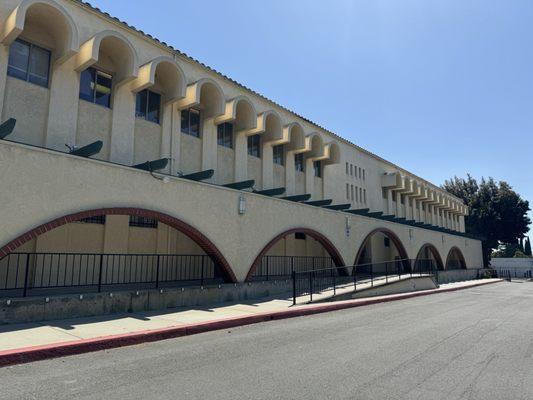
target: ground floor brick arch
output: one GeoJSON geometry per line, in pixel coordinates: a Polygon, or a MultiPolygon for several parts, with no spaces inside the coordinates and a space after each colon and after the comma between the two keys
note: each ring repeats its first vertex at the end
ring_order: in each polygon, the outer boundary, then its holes
{"type": "Polygon", "coordinates": [[[415,262],[417,262],[422,259],[423,259],[425,251],[429,251],[432,254],[436,261],[436,266],[439,270],[443,270],[444,269],[444,265],[442,261],[442,259],[437,248],[433,245],[429,243],[425,243],[420,249],[417,254],[415,262]]]}
{"type": "MultiPolygon", "coordinates": [[[[390,239],[396,247],[398,251],[404,269],[410,271],[411,267],[408,254],[402,242],[396,233],[389,229],[385,228],[376,228],[366,235],[360,245],[356,256],[354,261],[354,265],[358,265],[360,261],[361,256],[368,242],[374,234],[381,233],[390,239]]],[[[387,261],[393,261],[392,259],[387,261]]]]}
{"type": "Polygon", "coordinates": [[[117,207],[113,208],[104,208],[89,210],[71,214],[57,218],[34,228],[14,239],[0,249],[0,258],[14,251],[20,246],[44,233],[71,222],[75,222],[85,218],[104,215],[126,215],[143,217],[155,219],[183,233],[193,240],[220,268],[224,276],[225,282],[237,282],[234,272],[222,253],[204,234],[189,224],[177,218],[167,214],[156,211],[141,208],[123,207],[117,207]]]}
{"type": "Polygon", "coordinates": [[[324,248],[330,256],[337,267],[345,266],[343,258],[338,250],[332,242],[325,236],[319,232],[308,228],[294,228],[285,231],[277,235],[267,243],[267,244],[259,253],[254,260],[250,268],[246,278],[246,282],[250,280],[254,272],[260,264],[262,259],[275,244],[280,240],[289,235],[297,233],[302,233],[311,237],[319,242],[324,248]]]}

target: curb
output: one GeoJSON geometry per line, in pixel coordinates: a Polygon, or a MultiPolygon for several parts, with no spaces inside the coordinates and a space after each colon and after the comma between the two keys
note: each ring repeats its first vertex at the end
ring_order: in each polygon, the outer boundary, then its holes
{"type": "Polygon", "coordinates": [[[322,303],[318,305],[306,305],[295,309],[243,316],[233,317],[199,323],[169,327],[160,329],[140,331],[129,333],[52,344],[0,351],[0,367],[42,360],[103,350],[186,336],[212,331],[225,329],[275,320],[279,320],[340,310],[412,298],[434,294],[451,292],[500,282],[504,280],[482,282],[468,286],[445,289],[437,289],[361,299],[344,300],[332,303],[322,303]]]}

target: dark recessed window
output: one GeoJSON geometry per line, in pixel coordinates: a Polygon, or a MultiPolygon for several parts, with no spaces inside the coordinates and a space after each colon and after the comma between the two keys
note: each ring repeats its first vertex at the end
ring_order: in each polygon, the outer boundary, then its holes
{"type": "Polygon", "coordinates": [[[134,227],[155,228],[157,228],[158,222],[156,219],[138,216],[130,216],[129,225],[129,226],[134,227]]]}
{"type": "Polygon", "coordinates": [[[161,95],[160,94],[153,92],[149,90],[144,90],[136,94],[136,117],[144,119],[148,121],[160,124],[161,95]]]}
{"type": "Polygon", "coordinates": [[[296,232],[295,235],[295,239],[301,240],[305,240],[306,238],[306,237],[305,233],[300,232],[296,232]]]}
{"type": "Polygon", "coordinates": [[[254,136],[249,136],[247,140],[249,142],[247,143],[248,149],[248,154],[252,156],[259,157],[260,157],[260,135],[252,135],[254,136]]]}
{"type": "Polygon", "coordinates": [[[80,91],[79,98],[100,105],[110,108],[111,104],[112,82],[112,76],[106,73],[97,70],[91,67],[82,72],[80,78],[80,91]]]}
{"type": "Polygon", "coordinates": [[[233,148],[233,124],[229,123],[224,123],[217,126],[217,144],[224,147],[233,148]]]}
{"type": "Polygon", "coordinates": [[[297,153],[299,154],[295,154],[295,170],[300,172],[304,172],[305,170],[304,156],[303,153],[297,153]]]}
{"type": "Polygon", "coordinates": [[[17,39],[10,45],[8,65],[7,75],[39,85],[48,88],[50,64],[50,51],[22,40],[17,39]]]}
{"type": "Polygon", "coordinates": [[[390,247],[390,238],[388,237],[384,237],[384,247],[388,247],[386,248],[390,247]]]}
{"type": "Polygon", "coordinates": [[[273,163],[276,164],[280,165],[284,165],[284,146],[282,145],[275,145],[277,146],[273,146],[273,163]]]}
{"type": "Polygon", "coordinates": [[[186,110],[181,110],[181,132],[196,137],[200,138],[200,111],[193,109],[186,110]]]}
{"type": "Polygon", "coordinates": [[[87,217],[89,218],[84,218],[78,221],[78,222],[82,223],[93,224],[105,224],[106,220],[106,216],[104,215],[96,215],[98,216],[87,217]]]}
{"type": "Polygon", "coordinates": [[[321,161],[314,161],[313,164],[314,172],[314,176],[317,177],[322,177],[322,165],[321,161]]]}

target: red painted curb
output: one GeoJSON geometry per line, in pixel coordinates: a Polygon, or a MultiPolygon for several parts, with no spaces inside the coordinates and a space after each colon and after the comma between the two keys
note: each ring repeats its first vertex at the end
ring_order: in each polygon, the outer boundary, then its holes
{"type": "Polygon", "coordinates": [[[307,305],[299,308],[282,311],[270,312],[246,316],[240,316],[193,324],[107,336],[39,346],[35,346],[3,351],[0,351],[0,367],[37,361],[47,359],[85,353],[155,341],[191,335],[274,320],[278,320],[351,308],[406,299],[440,293],[450,292],[494,283],[503,282],[499,281],[483,282],[469,286],[445,289],[435,289],[424,291],[393,295],[389,295],[385,297],[361,299],[355,299],[317,305],[307,305]]]}

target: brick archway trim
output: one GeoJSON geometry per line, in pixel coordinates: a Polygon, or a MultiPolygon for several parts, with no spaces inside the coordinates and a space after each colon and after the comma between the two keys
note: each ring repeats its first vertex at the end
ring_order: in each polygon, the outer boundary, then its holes
{"type": "Polygon", "coordinates": [[[411,271],[411,267],[408,254],[403,244],[397,235],[392,231],[386,228],[376,228],[367,235],[360,246],[353,264],[358,266],[358,262],[363,251],[367,243],[374,234],[378,233],[382,233],[391,239],[393,243],[396,247],[400,255],[400,258],[403,260],[404,268],[409,268],[411,271]]]}
{"type": "Polygon", "coordinates": [[[287,236],[298,232],[303,233],[315,239],[324,247],[335,263],[336,267],[346,266],[340,253],[330,240],[327,237],[320,233],[311,229],[305,228],[295,228],[283,232],[274,237],[263,249],[257,256],[252,264],[246,277],[246,281],[250,281],[253,273],[261,263],[261,260],[267,253],[278,241],[287,236]]]}
{"type": "Polygon", "coordinates": [[[420,258],[424,249],[427,248],[431,251],[432,255],[435,257],[437,264],[437,268],[440,270],[444,270],[444,265],[442,261],[442,259],[436,247],[430,243],[427,243],[422,246],[417,254],[415,262],[420,258]]]}
{"type": "Polygon", "coordinates": [[[139,208],[104,208],[80,212],[61,217],[39,226],[21,235],[4,246],[0,248],[0,258],[10,253],[23,244],[47,232],[65,224],[78,221],[85,218],[104,215],[126,215],[137,216],[155,219],[172,227],[183,233],[193,240],[211,259],[221,267],[226,282],[237,283],[236,277],[228,262],[218,248],[203,234],[195,228],[179,219],[160,212],[139,208]]]}
{"type": "Polygon", "coordinates": [[[450,260],[450,258],[454,251],[456,251],[459,257],[459,260],[461,264],[461,268],[463,269],[467,269],[466,262],[464,256],[462,252],[458,247],[454,246],[449,250],[446,260],[445,269],[448,269],[448,265],[450,260]]]}

